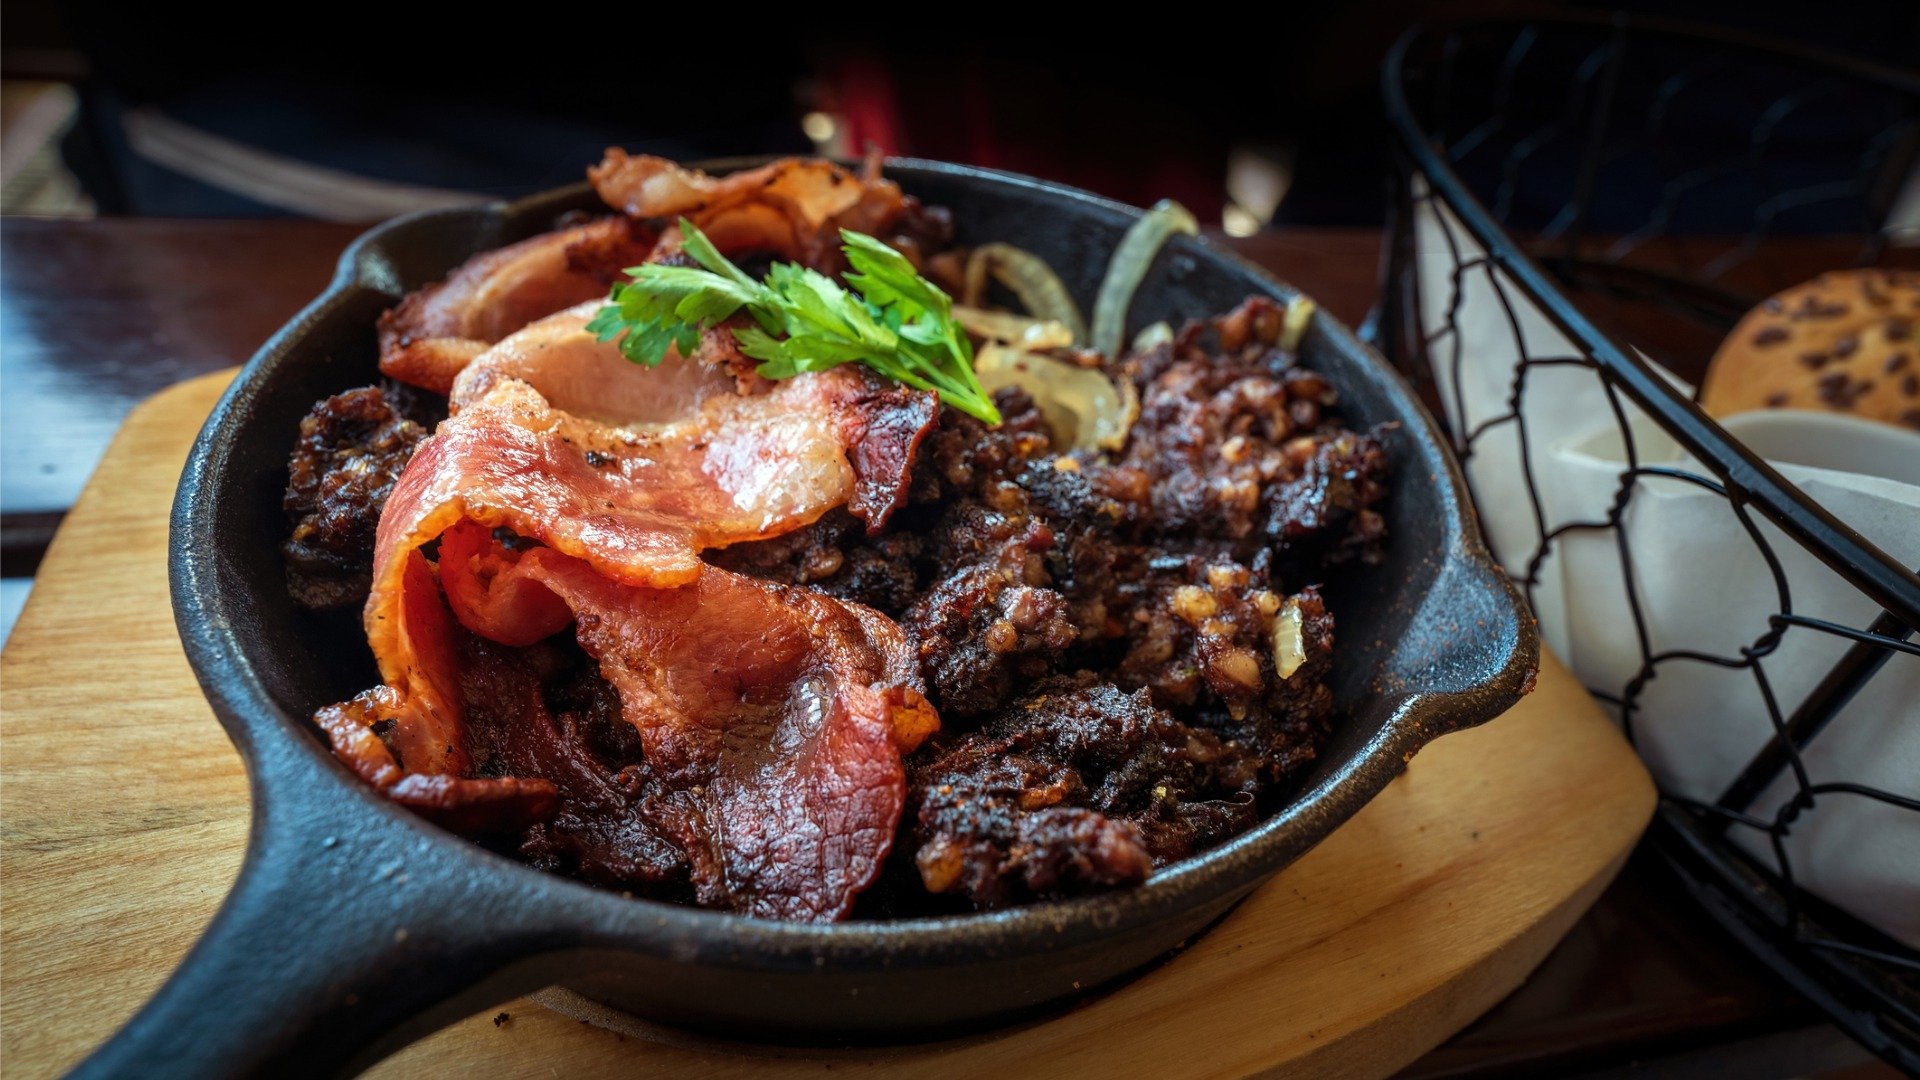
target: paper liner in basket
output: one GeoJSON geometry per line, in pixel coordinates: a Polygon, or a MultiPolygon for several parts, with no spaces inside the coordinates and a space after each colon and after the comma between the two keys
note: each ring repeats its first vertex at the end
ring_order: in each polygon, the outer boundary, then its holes
{"type": "MultiPolygon", "coordinates": [[[[1618,696],[1641,671],[1644,653],[1658,657],[1673,650],[1740,663],[1780,610],[1865,629],[1879,608],[1755,513],[1745,523],[1721,494],[1685,480],[1640,475],[1632,484],[1618,532],[1607,525],[1631,460],[1642,466],[1668,466],[1712,482],[1659,427],[1577,361],[1580,353],[1485,255],[1449,210],[1426,199],[1415,230],[1423,325],[1448,422],[1472,447],[1465,464],[1493,550],[1516,577],[1538,574],[1532,597],[1544,637],[1590,688],[1618,696]],[[1788,595],[1782,597],[1759,540],[1777,557],[1788,595]],[[1628,573],[1640,603],[1640,624],[1629,605],[1628,573]]],[[[1756,666],[1725,667],[1703,658],[1664,658],[1639,693],[1631,731],[1666,794],[1713,803],[1773,734],[1761,680],[1788,717],[1850,645],[1844,638],[1791,626],[1756,666]]],[[[1794,819],[1783,843],[1795,882],[1912,947],[1920,948],[1920,813],[1857,795],[1833,792],[1794,819]]],[[[1848,782],[1920,800],[1920,658],[1897,653],[1801,754],[1809,783],[1848,782]]],[[[1904,566],[1920,566],[1920,486],[1875,476],[1772,459],[1783,475],[1904,566]]],[[[1746,812],[1769,823],[1799,788],[1790,770],[1772,781],[1746,812]]],[[[1736,824],[1728,835],[1765,865],[1777,866],[1768,832],[1736,824]]],[[[1920,454],[1920,437],[1888,428],[1891,437],[1920,454]]],[[[1821,438],[1845,436],[1820,425],[1821,438]]]]}

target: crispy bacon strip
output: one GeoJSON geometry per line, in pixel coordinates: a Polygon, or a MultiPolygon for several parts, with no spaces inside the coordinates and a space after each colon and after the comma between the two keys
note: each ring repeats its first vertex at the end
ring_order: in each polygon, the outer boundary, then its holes
{"type": "Polygon", "coordinates": [[[551,546],[518,553],[500,544],[478,520],[463,518],[439,534],[439,597],[431,568],[417,547],[408,549],[392,605],[369,605],[369,635],[389,684],[318,716],[341,757],[395,799],[469,831],[528,823],[551,810],[556,788],[539,778],[471,779],[449,612],[472,632],[506,644],[530,644],[577,620],[577,636],[619,692],[625,717],[641,735],[648,771],[667,791],[640,804],[647,825],[685,854],[701,903],[774,918],[824,921],[840,917],[881,869],[906,796],[902,756],[937,728],[903,632],[883,616],[803,589],[778,586],[707,566],[689,585],[663,588],[626,584],[551,546]]]}
{"type": "Polygon", "coordinates": [[[494,343],[538,318],[604,295],[623,268],[643,262],[657,241],[652,231],[631,219],[615,216],[544,234],[472,258],[439,283],[413,292],[379,319],[380,366],[387,376],[446,395],[462,368],[494,343]]]}
{"type": "MultiPolygon", "coordinates": [[[[389,495],[377,535],[372,590],[364,623],[384,681],[420,707],[438,742],[441,715],[456,710],[454,688],[431,658],[419,656],[417,642],[435,637],[414,632],[431,622],[424,590],[406,587],[419,548],[463,520],[506,529],[586,561],[597,571],[624,584],[674,587],[692,582],[701,572],[700,550],[800,528],[846,499],[854,484],[852,468],[831,430],[830,413],[813,394],[831,388],[813,380],[792,380],[766,396],[720,398],[691,418],[658,432],[632,432],[580,420],[553,409],[529,384],[508,379],[446,421],[419,449],[389,495]]],[[[437,755],[428,755],[423,771],[459,773],[437,755]]],[[[402,752],[410,772],[424,767],[402,752]]]]}
{"type": "MultiPolygon", "coordinates": [[[[453,616],[462,626],[493,641],[509,645],[530,644],[557,632],[574,620],[579,603],[554,592],[555,567],[589,566],[586,561],[562,555],[549,547],[520,551],[508,548],[477,522],[465,519],[442,534],[437,571],[453,616]]],[[[816,621],[841,618],[821,614],[810,607],[820,600],[853,618],[863,636],[875,645],[886,665],[869,680],[893,685],[918,687],[920,680],[918,663],[906,648],[904,632],[893,621],[863,605],[839,602],[808,590],[768,585],[781,603],[807,610],[816,621]]],[[[937,718],[926,712],[901,715],[895,737],[902,751],[911,751],[937,728],[937,718]]],[[[714,574],[737,580],[734,590],[762,582],[708,566],[695,584],[714,574]]],[[[754,634],[740,635],[735,647],[749,644],[754,634]]],[[[427,632],[444,633],[441,626],[428,626],[427,632]]]]}
{"type": "MultiPolygon", "coordinates": [[[[631,835],[625,842],[594,845],[596,853],[634,856],[633,880],[658,876],[662,843],[683,854],[700,903],[764,917],[806,921],[837,920],[878,874],[891,847],[906,795],[903,758],[938,727],[937,717],[921,691],[911,649],[898,626],[874,611],[819,594],[709,568],[689,587],[662,589],[621,585],[553,548],[511,551],[465,520],[441,535],[440,574],[455,614],[471,630],[503,643],[537,640],[577,619],[577,637],[619,693],[624,717],[642,738],[648,790],[630,808],[637,820],[591,825],[631,835]]],[[[557,786],[545,778],[484,779],[403,769],[422,748],[424,731],[401,731],[420,711],[404,691],[383,686],[318,716],[341,756],[395,800],[467,832],[520,828],[552,812],[557,786]],[[394,721],[384,741],[373,725],[394,721]],[[405,745],[397,761],[388,744],[405,745]]],[[[523,686],[525,718],[550,730],[511,734],[520,754],[556,769],[576,794],[604,786],[568,757],[536,692],[523,686]]],[[[415,653],[452,652],[453,630],[436,604],[433,620],[411,619],[415,653]]],[[[467,769],[467,738],[455,731],[448,766],[467,769]]],[[[600,793],[606,803],[623,801],[611,790],[600,793]]]]}
{"type": "Polygon", "coordinates": [[[891,845],[906,790],[901,754],[929,734],[937,721],[908,672],[912,656],[902,631],[887,619],[808,590],[784,587],[710,568],[689,586],[667,590],[623,585],[595,572],[585,562],[542,547],[526,553],[493,584],[521,591],[536,581],[575,613],[581,643],[619,692],[625,717],[641,734],[648,771],[671,793],[642,804],[647,821],[686,854],[701,903],[773,918],[824,922],[845,915],[856,894],[875,878],[891,845]]]}
{"type": "MultiPolygon", "coordinates": [[[[661,158],[609,148],[600,164],[589,169],[589,178],[604,201],[632,217],[647,219],[688,218],[724,252],[774,252],[815,267],[838,251],[840,227],[877,234],[898,216],[906,203],[898,186],[880,176],[877,157],[858,175],[828,161],[790,158],[718,178],[661,158]]],[[[678,227],[670,222],[652,256],[654,261],[680,250],[678,227]]]]}
{"type": "Polygon", "coordinates": [[[898,756],[938,726],[901,631],[883,616],[804,591],[781,590],[704,565],[700,550],[787,532],[848,501],[877,521],[904,499],[914,448],[936,419],[933,397],[882,385],[854,366],[803,375],[748,394],[721,392],[732,376],[673,355],[657,370],[616,362],[596,380],[576,381],[579,366],[602,363],[576,311],[530,328],[460,376],[454,415],[421,446],[394,487],[381,519],[365,628],[386,685],[318,715],[343,761],[398,800],[469,829],[538,820],[558,794],[540,778],[472,779],[455,624],[508,646],[536,643],[577,620],[582,642],[614,683],[671,797],[645,801],[659,835],[685,851],[705,902],[788,919],[839,915],[883,860],[904,795],[898,756]],[[527,378],[575,395],[599,385],[597,421],[556,409],[527,378]],[[711,687],[689,690],[677,672],[693,654],[708,661],[711,687]],[[493,536],[497,528],[540,546],[524,557],[493,536]],[[668,388],[651,401],[621,381],[668,388]],[[437,539],[437,568],[421,549],[437,539]],[[812,784],[801,798],[787,784],[812,784]]]}
{"type": "Polygon", "coordinates": [[[763,394],[779,397],[782,407],[819,406],[832,427],[809,426],[816,434],[830,435],[850,455],[855,485],[849,494],[850,509],[876,532],[907,499],[911,466],[921,441],[938,422],[939,403],[936,395],[894,386],[849,366],[777,386],[752,373],[753,362],[740,354],[730,328],[723,325],[706,331],[692,359],[671,352],[659,367],[648,368],[626,361],[613,344],[599,341],[584,328],[599,305],[589,302],[547,317],[506,338],[471,363],[456,382],[449,402],[455,412],[511,380],[531,385],[552,409],[624,431],[620,442],[628,444],[634,429],[649,430],[702,412],[709,402],[750,401],[763,394]]]}
{"type": "Polygon", "coordinates": [[[876,522],[905,496],[913,449],[933,421],[931,405],[919,397],[873,386],[859,370],[845,367],[781,382],[762,395],[708,398],[688,419],[647,429],[621,429],[578,419],[554,409],[530,384],[509,378],[463,406],[417,452],[396,484],[380,519],[366,628],[384,680],[424,706],[437,743],[445,743],[438,714],[454,708],[455,694],[434,658],[415,655],[413,627],[430,618],[424,589],[408,587],[417,550],[462,520],[502,528],[588,562],[597,572],[624,584],[668,588],[691,583],[703,570],[699,551],[790,532],[851,499],[876,522]],[[849,461],[848,446],[875,429],[882,434],[862,444],[849,461]],[[911,432],[902,416],[924,418],[923,428],[911,432]]]}
{"type": "Polygon", "coordinates": [[[401,634],[408,647],[408,665],[415,684],[432,689],[410,694],[387,684],[366,692],[348,702],[319,709],[314,720],[328,736],[337,756],[372,786],[385,792],[387,796],[455,829],[470,832],[512,827],[539,820],[552,811],[556,791],[548,781],[528,778],[470,778],[468,748],[458,706],[458,680],[452,622],[440,598],[432,566],[417,550],[408,552],[391,618],[406,620],[401,634]]]}

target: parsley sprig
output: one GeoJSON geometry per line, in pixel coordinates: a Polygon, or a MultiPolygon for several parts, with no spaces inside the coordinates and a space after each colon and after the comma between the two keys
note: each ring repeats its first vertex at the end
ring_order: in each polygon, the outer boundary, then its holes
{"type": "Polygon", "coordinates": [[[586,327],[602,341],[615,341],[627,360],[649,366],[659,365],[669,347],[691,356],[700,332],[744,310],[756,325],[732,330],[743,354],[759,361],[758,374],[774,380],[857,361],[906,386],[936,392],[944,402],[988,423],[998,425],[1002,418],[974,372],[971,342],[952,317],[950,296],[918,274],[899,252],[867,234],[840,230],[851,272],[844,276],[852,291],[820,272],[792,264],[774,263],[764,282],[754,280],[722,255],[696,226],[681,218],[683,249],[699,267],[648,264],[625,271],[630,280],[613,285],[608,300],[586,327]]]}

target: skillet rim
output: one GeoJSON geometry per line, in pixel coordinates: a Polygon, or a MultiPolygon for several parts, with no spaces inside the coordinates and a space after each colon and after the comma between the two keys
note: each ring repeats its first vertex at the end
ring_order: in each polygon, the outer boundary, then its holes
{"type": "MultiPolygon", "coordinates": [[[[628,950],[742,970],[785,968],[799,960],[830,962],[846,972],[1015,956],[1111,938],[1245,892],[1317,844],[1379,793],[1432,738],[1497,717],[1531,687],[1539,650],[1531,614],[1480,538],[1460,471],[1431,417],[1396,370],[1333,316],[1321,311],[1314,327],[1369,368],[1423,464],[1431,465],[1444,528],[1437,548],[1443,561],[1425,595],[1413,598],[1415,620],[1437,594],[1470,588],[1487,592],[1513,623],[1499,670],[1461,691],[1410,693],[1351,762],[1301,790],[1251,830],[1123,890],[990,912],[825,924],[790,923],[627,896],[524,865],[423,820],[360,783],[310,734],[311,721],[276,706],[222,609],[251,597],[230,595],[218,566],[217,490],[254,404],[283,371],[312,327],[363,289],[385,293],[378,280],[387,270],[383,247],[397,236],[434,224],[472,217],[496,230],[539,208],[581,194],[588,185],[575,184],[519,199],[412,213],[375,226],[347,246],[325,291],[271,337],[236,376],[205,422],[183,470],[171,522],[168,559],[175,616],[190,664],[247,769],[252,799],[247,864],[273,857],[274,835],[261,827],[277,803],[297,804],[329,787],[378,820],[431,844],[470,876],[483,876],[521,901],[510,913],[491,911],[479,917],[518,932],[592,936],[628,950]],[[1455,563],[1476,580],[1449,583],[1455,563]]],[[[1144,212],[1078,188],[1000,170],[910,158],[887,158],[887,173],[916,172],[1079,204],[1123,222],[1144,212]]],[[[1239,271],[1283,298],[1300,292],[1246,258],[1203,237],[1178,237],[1170,248],[1239,271]]],[[[758,155],[697,163],[715,173],[772,160],[758,155]]]]}

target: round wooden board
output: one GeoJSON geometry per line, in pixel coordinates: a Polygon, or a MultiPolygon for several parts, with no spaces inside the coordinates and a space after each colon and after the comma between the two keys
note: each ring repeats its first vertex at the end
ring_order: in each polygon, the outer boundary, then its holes
{"type": "MultiPolygon", "coordinates": [[[[438,1032],[375,1067],[376,1076],[773,1076],[907,1072],[919,1077],[1000,1075],[1103,1076],[1388,1075],[1445,1039],[1517,986],[1612,878],[1651,815],[1654,788],[1624,740],[1559,664],[1545,657],[1536,691],[1501,719],[1433,743],[1377,800],[1181,953],[1138,979],[1042,1022],[953,1042],[891,1049],[786,1051],[688,1038],[603,1016],[601,1028],[519,999],[438,1032]]],[[[189,445],[230,372],[183,383],[144,403],[130,418],[56,538],[0,663],[0,910],[0,1054],[10,1079],[58,1075],[114,1031],[157,987],[206,924],[236,874],[246,835],[249,802],[239,761],[199,693],[173,630],[164,562],[170,496],[189,445]]]]}

